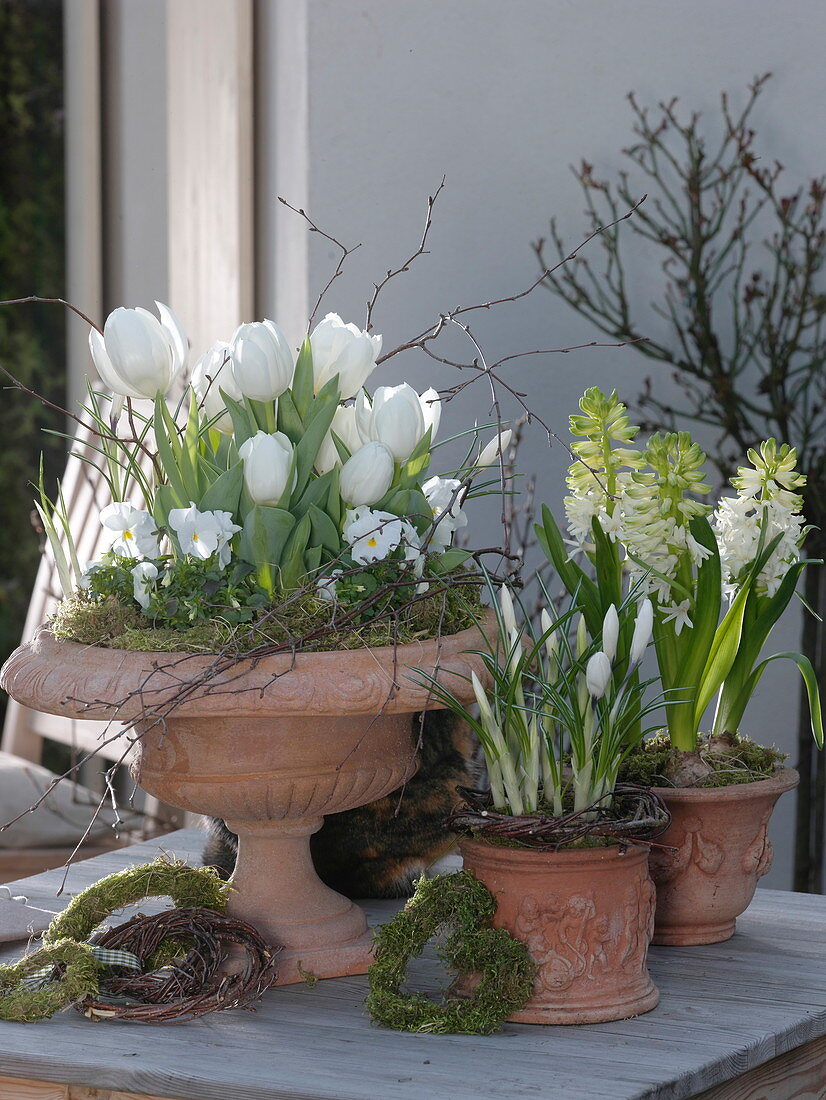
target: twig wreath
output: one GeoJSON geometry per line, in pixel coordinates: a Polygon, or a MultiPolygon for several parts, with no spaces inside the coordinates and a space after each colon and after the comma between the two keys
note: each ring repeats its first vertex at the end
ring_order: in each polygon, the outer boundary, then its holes
{"type": "Polygon", "coordinates": [[[274,981],[276,949],[268,946],[251,926],[223,915],[229,887],[210,869],[190,867],[183,863],[163,859],[112,874],[78,894],[64,912],[55,917],[43,937],[43,946],[13,965],[0,966],[0,1020],[28,1022],[44,1019],[73,1004],[93,1019],[116,1018],[161,1023],[248,1004],[274,981]],[[176,908],[156,915],[136,917],[122,925],[93,936],[102,921],[124,907],[149,897],[171,897],[176,908]],[[216,980],[226,941],[240,945],[247,957],[244,972],[216,980]],[[128,965],[124,959],[133,958],[138,975],[102,977],[108,967],[128,965]],[[137,998],[130,1003],[109,1000],[126,995],[137,998]]]}
{"type": "Polygon", "coordinates": [[[370,990],[366,1004],[372,1018],[381,1025],[392,1029],[434,1034],[457,1033],[488,1035],[498,1030],[509,1015],[523,1006],[532,992],[536,968],[524,944],[504,930],[488,927],[497,905],[487,887],[465,871],[418,881],[414,895],[398,915],[375,932],[375,962],[368,971],[370,990]],[[460,974],[481,975],[470,997],[447,996],[439,1003],[420,993],[403,994],[401,988],[410,959],[421,954],[428,941],[443,928],[453,927],[438,955],[446,965],[460,974]]]}

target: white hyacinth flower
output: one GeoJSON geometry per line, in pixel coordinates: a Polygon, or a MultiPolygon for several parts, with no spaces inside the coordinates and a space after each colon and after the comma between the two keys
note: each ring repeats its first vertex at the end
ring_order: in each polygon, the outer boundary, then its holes
{"type": "Polygon", "coordinates": [[[690,600],[687,598],[679,603],[672,603],[664,605],[661,609],[663,613],[663,622],[674,621],[674,626],[675,634],[679,635],[685,626],[691,628],[694,624],[689,616],[690,608],[690,600]]]}
{"type": "Polygon", "coordinates": [[[100,520],[103,526],[117,535],[109,549],[120,556],[134,558],[159,556],[158,532],[153,518],[148,512],[135,508],[130,502],[114,502],[100,511],[100,520]]]}
{"type": "Polygon", "coordinates": [[[145,611],[148,607],[151,599],[149,591],[153,586],[159,571],[153,563],[144,561],[135,565],[131,571],[133,578],[133,594],[136,601],[145,611]]]}
{"type": "Polygon", "coordinates": [[[390,513],[372,510],[365,505],[346,511],[343,535],[350,548],[353,560],[360,564],[369,564],[383,560],[398,547],[402,537],[402,520],[390,513]]]}

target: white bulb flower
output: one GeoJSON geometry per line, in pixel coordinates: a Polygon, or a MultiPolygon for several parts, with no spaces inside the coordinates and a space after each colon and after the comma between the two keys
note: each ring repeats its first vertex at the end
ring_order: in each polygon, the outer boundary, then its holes
{"type": "Polygon", "coordinates": [[[513,434],[512,430],[505,429],[500,432],[483,447],[476,462],[477,468],[485,468],[490,466],[496,461],[499,456],[504,454],[510,444],[513,434]]]}
{"type": "Polygon", "coordinates": [[[654,616],[652,602],[646,598],[640,602],[635,622],[630,649],[629,662],[631,668],[635,667],[642,659],[652,636],[654,616]]]}
{"type": "Polygon", "coordinates": [[[219,564],[223,567],[229,562],[229,542],[233,534],[242,529],[231,521],[231,513],[220,511],[199,511],[193,501],[188,508],[170,509],[168,516],[169,529],[175,534],[181,553],[205,560],[217,552],[219,556],[219,564]]]}
{"type": "Polygon", "coordinates": [[[235,382],[241,393],[249,399],[266,402],[273,401],[288,389],[292,381],[294,370],[294,358],[288,342],[276,324],[270,320],[241,324],[233,336],[230,346],[235,382]]]}
{"type": "Polygon", "coordinates": [[[376,504],[386,495],[393,481],[394,471],[394,462],[392,452],[381,442],[370,442],[358,449],[342,467],[340,478],[340,491],[342,499],[347,503],[355,506],[376,504]]]}
{"type": "Polygon", "coordinates": [[[218,342],[198,359],[193,369],[192,383],[203,417],[211,421],[217,417],[213,425],[220,432],[230,435],[233,431],[233,422],[221,395],[222,390],[232,399],[240,402],[244,397],[235,380],[233,369],[233,362],[229,352],[229,345],[225,342],[218,342]]]}
{"type": "Polygon", "coordinates": [[[316,394],[334,377],[338,376],[339,397],[345,401],[356,395],[374,369],[382,346],[382,336],[371,335],[352,324],[347,324],[336,314],[330,313],[318,324],[310,335],[313,363],[314,387],[316,394]]]}
{"type": "Polygon", "coordinates": [[[586,667],[586,683],[590,696],[595,700],[602,698],[606,691],[611,680],[611,662],[606,653],[598,651],[589,658],[586,667]]]}
{"type": "Polygon", "coordinates": [[[432,477],[423,484],[422,490],[430,506],[433,519],[438,521],[430,541],[430,547],[434,550],[443,549],[449,546],[455,531],[467,526],[467,517],[460,507],[465,491],[459,479],[432,477]]]}
{"type": "Polygon", "coordinates": [[[132,568],[131,573],[133,577],[133,595],[137,603],[145,610],[149,607],[151,598],[150,591],[154,586],[159,571],[153,563],[144,561],[137,564],[132,568]]]}
{"type": "Polygon", "coordinates": [[[619,619],[615,605],[612,603],[604,616],[602,632],[602,650],[608,657],[611,662],[616,656],[619,633],[619,619]]]}
{"type": "Polygon", "coordinates": [[[256,435],[246,440],[239,448],[238,453],[244,464],[243,472],[245,486],[250,498],[255,505],[277,506],[287,492],[292,492],[298,478],[294,466],[294,448],[288,437],[281,432],[269,433],[258,431],[256,435]]]}
{"type": "Polygon", "coordinates": [[[333,433],[340,439],[352,456],[362,445],[363,441],[358,429],[356,418],[356,407],[352,405],[339,405],[334,414],[331,426],[320,447],[315,460],[315,469],[319,475],[323,475],[342,463],[333,439],[333,433]]]}
{"type": "Polygon", "coordinates": [[[89,340],[92,357],[100,378],[120,399],[117,412],[124,397],[153,399],[159,394],[166,394],[184,367],[188,353],[188,342],[179,320],[165,304],[155,302],[160,320],[143,308],[117,308],[107,317],[102,334],[95,329],[90,330],[89,340]]]}

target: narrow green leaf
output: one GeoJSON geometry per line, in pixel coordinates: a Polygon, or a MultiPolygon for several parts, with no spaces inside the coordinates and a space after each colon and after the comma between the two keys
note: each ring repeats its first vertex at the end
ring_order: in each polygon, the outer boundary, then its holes
{"type": "Polygon", "coordinates": [[[278,399],[277,420],[278,430],[285,434],[295,446],[302,437],[304,430],[303,421],[294,404],[290,391],[288,390],[278,399]]]}
{"type": "Polygon", "coordinates": [[[308,335],[303,341],[297,359],[294,376],[291,387],[292,399],[299,416],[305,418],[313,400],[314,384],[311,343],[308,335]]]}

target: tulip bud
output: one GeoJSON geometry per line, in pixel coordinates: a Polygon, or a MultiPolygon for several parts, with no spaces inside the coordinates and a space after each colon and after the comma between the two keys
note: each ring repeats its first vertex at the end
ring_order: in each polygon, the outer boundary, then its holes
{"type": "Polygon", "coordinates": [[[393,457],[390,451],[382,442],[370,442],[358,449],[342,467],[340,477],[340,491],[342,499],[352,506],[376,504],[386,495],[393,481],[394,469],[393,457]]]}
{"type": "Polygon", "coordinates": [[[267,402],[272,401],[286,391],[291,384],[294,370],[293,356],[287,340],[275,323],[270,320],[241,324],[233,336],[230,346],[235,381],[240,392],[249,399],[267,402]]]}
{"type": "Polygon", "coordinates": [[[611,662],[616,656],[619,631],[619,621],[617,611],[615,605],[611,604],[604,617],[602,632],[602,649],[608,657],[611,662]]]}
{"type": "Polygon", "coordinates": [[[229,345],[224,342],[218,342],[198,359],[193,369],[192,378],[192,385],[198,399],[199,406],[205,419],[210,420],[219,417],[213,425],[218,431],[228,434],[233,433],[233,423],[221,396],[221,389],[232,399],[240,401],[243,396],[234,379],[232,360],[229,353],[229,345]]]}
{"type": "Polygon", "coordinates": [[[244,480],[247,491],[254,504],[260,505],[277,506],[286,492],[295,488],[296,473],[293,467],[293,445],[283,433],[268,434],[260,430],[256,435],[245,441],[239,449],[239,455],[244,463],[244,480]]]}
{"type": "Polygon", "coordinates": [[[381,351],[382,337],[370,335],[353,324],[345,324],[337,314],[329,313],[316,327],[310,335],[313,362],[314,388],[317,394],[329,380],[338,375],[339,396],[343,400],[354,398],[376,366],[376,359],[381,351]]]}
{"type": "Polygon", "coordinates": [[[390,450],[397,462],[405,462],[425,433],[425,422],[419,395],[408,383],[397,386],[384,386],[377,389],[372,400],[372,409],[367,433],[369,439],[384,443],[390,450]]]}
{"type": "Polygon", "coordinates": [[[101,380],[117,395],[124,397],[154,399],[157,394],[166,394],[183,367],[188,353],[188,344],[182,326],[172,311],[162,303],[156,302],[160,320],[148,311],[139,307],[134,309],[119,307],[110,314],[104,325],[103,335],[95,329],[90,330],[89,340],[92,357],[101,380]]]}
{"type": "Polygon", "coordinates": [[[652,635],[654,615],[653,606],[648,598],[641,601],[636,618],[630,649],[630,667],[635,667],[642,659],[652,635]]]}
{"type": "Polygon", "coordinates": [[[431,387],[422,393],[419,398],[423,414],[425,427],[426,432],[429,428],[431,432],[431,440],[435,439],[440,424],[441,414],[441,400],[436,390],[431,387]]]}
{"type": "Polygon", "coordinates": [[[331,426],[320,447],[314,463],[316,470],[320,476],[328,472],[341,463],[338,451],[331,435],[335,434],[347,448],[352,456],[361,447],[363,442],[359,433],[356,421],[356,407],[352,405],[341,405],[335,410],[331,426]]]}
{"type": "Polygon", "coordinates": [[[507,636],[510,637],[513,632],[517,630],[517,626],[513,601],[509,588],[505,583],[500,587],[499,601],[501,614],[507,636]]]}
{"type": "Polygon", "coordinates": [[[604,652],[597,651],[589,660],[586,666],[586,683],[589,693],[595,701],[603,697],[611,679],[611,661],[604,652]]]}
{"type": "Polygon", "coordinates": [[[492,465],[501,454],[504,454],[510,444],[513,434],[510,429],[505,429],[486,444],[481,451],[476,463],[476,468],[484,468],[492,465]]]}

